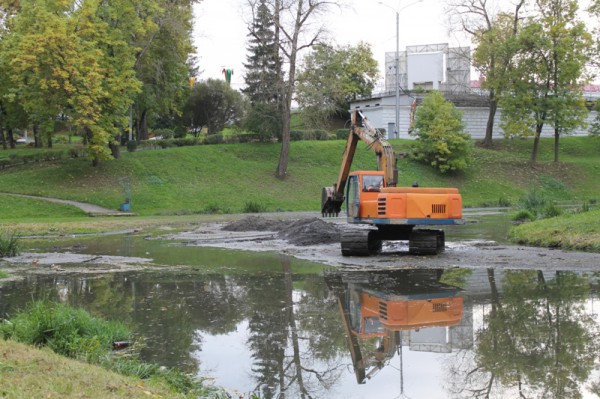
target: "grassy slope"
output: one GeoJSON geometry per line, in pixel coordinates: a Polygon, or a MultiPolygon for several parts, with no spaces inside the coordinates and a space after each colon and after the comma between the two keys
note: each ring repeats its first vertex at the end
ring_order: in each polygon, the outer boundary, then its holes
{"type": "MultiPolygon", "coordinates": [[[[246,144],[203,146],[124,153],[121,159],[101,164],[98,168],[91,167],[86,159],[71,159],[58,163],[18,167],[0,172],[0,191],[23,193],[84,201],[116,209],[123,200],[124,192],[121,183],[124,176],[131,179],[132,205],[134,210],[142,215],[154,215],[180,213],[201,213],[213,208],[228,212],[240,212],[248,202],[261,203],[269,211],[316,210],[320,208],[321,187],[334,183],[338,173],[344,145],[343,141],[311,142],[292,142],[287,180],[281,181],[273,176],[280,150],[279,144],[246,144]]],[[[540,152],[542,161],[534,166],[528,163],[531,140],[519,140],[499,143],[498,150],[476,149],[473,166],[467,172],[453,176],[438,175],[429,168],[406,159],[399,161],[400,185],[409,185],[416,180],[423,186],[456,186],[461,190],[465,206],[493,205],[505,200],[516,202],[525,192],[535,187],[549,197],[558,200],[586,200],[597,199],[600,192],[600,161],[597,156],[600,148],[600,141],[589,138],[565,138],[562,142],[562,162],[556,165],[548,160],[552,150],[552,141],[543,140],[540,152]]],[[[20,215],[24,201],[0,196],[1,206],[7,210],[0,218],[11,216],[27,217],[28,212],[20,215]]],[[[371,169],[375,167],[375,156],[363,146],[359,146],[353,169],[371,169]]],[[[391,140],[397,152],[406,151],[409,142],[391,140]]],[[[45,213],[50,215],[78,216],[56,207],[45,213]]]]}
{"type": "Polygon", "coordinates": [[[599,252],[600,252],[600,210],[577,214],[569,214],[559,217],[545,219],[517,226],[510,231],[510,239],[515,242],[528,245],[599,252]]]}
{"type": "Polygon", "coordinates": [[[48,350],[37,349],[12,341],[0,340],[0,396],[8,398],[90,398],[94,397],[111,398],[144,398],[153,397],[172,398],[185,396],[172,394],[167,388],[159,386],[154,383],[145,383],[137,379],[121,376],[98,367],[60,356],[48,350]]]}

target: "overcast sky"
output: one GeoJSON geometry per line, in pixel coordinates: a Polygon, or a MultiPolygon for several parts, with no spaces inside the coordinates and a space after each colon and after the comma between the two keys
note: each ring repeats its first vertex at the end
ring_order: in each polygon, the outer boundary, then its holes
{"type": "MultiPolygon", "coordinates": [[[[370,43],[375,59],[378,63],[382,80],[386,52],[394,52],[396,48],[396,10],[399,10],[399,43],[401,52],[406,46],[414,45],[447,43],[451,46],[470,45],[469,39],[456,33],[450,35],[446,15],[444,11],[446,0],[341,0],[347,5],[342,8],[332,8],[325,24],[330,32],[330,42],[339,45],[354,45],[361,41],[370,43]]],[[[238,89],[244,86],[244,72],[243,65],[247,56],[247,28],[251,17],[244,14],[244,6],[248,0],[202,0],[201,4],[195,5],[194,40],[197,50],[197,56],[201,73],[199,79],[216,78],[223,78],[222,69],[233,69],[232,87],[238,89]]],[[[580,8],[586,7],[590,0],[579,0],[580,8]]],[[[301,56],[307,54],[305,49],[301,56]]]]}
{"type": "MultiPolygon", "coordinates": [[[[338,45],[354,45],[361,41],[371,44],[374,56],[382,72],[386,53],[396,51],[396,10],[400,10],[399,39],[400,51],[408,45],[447,43],[451,45],[470,45],[467,39],[455,37],[449,37],[444,16],[444,0],[424,0],[415,3],[415,0],[394,0],[382,1],[389,6],[379,4],[379,0],[345,0],[347,6],[341,9],[333,8],[327,16],[327,26],[330,33],[331,42],[338,45]]],[[[226,68],[233,69],[232,87],[238,89],[244,86],[244,74],[243,65],[247,56],[247,27],[250,16],[244,14],[245,0],[203,0],[195,9],[194,37],[201,74],[199,79],[216,78],[223,78],[222,70],[226,68]]]]}

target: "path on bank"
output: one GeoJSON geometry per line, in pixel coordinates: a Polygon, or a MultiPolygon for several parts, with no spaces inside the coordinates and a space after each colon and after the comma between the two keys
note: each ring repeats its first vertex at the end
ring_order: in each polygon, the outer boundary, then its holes
{"type": "Polygon", "coordinates": [[[9,195],[13,196],[33,199],[42,200],[50,202],[64,204],[74,206],[82,210],[89,216],[136,216],[137,214],[133,212],[125,212],[117,210],[102,207],[97,205],[69,200],[38,196],[21,194],[2,192],[1,194],[9,195]]]}

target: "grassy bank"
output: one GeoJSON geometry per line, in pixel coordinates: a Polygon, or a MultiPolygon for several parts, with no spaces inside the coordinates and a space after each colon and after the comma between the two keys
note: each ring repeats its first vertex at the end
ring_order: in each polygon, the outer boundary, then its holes
{"type": "MultiPolygon", "coordinates": [[[[130,190],[133,210],[142,215],[163,215],[241,212],[257,206],[267,211],[320,210],[321,187],[333,184],[339,171],[344,141],[301,141],[292,143],[287,179],[282,181],[273,177],[280,150],[280,144],[240,144],[187,147],[129,153],[124,151],[121,159],[103,163],[95,169],[84,159],[68,159],[52,163],[26,165],[7,169],[0,173],[0,191],[71,199],[117,209],[124,200],[126,190],[130,190]]],[[[529,190],[536,188],[551,199],[561,201],[598,199],[600,191],[600,140],[586,137],[562,139],[561,163],[550,162],[552,140],[541,140],[540,161],[536,166],[528,163],[531,140],[499,141],[495,150],[476,149],[472,165],[466,172],[455,175],[439,175],[430,168],[405,158],[398,162],[400,185],[408,185],[417,180],[421,186],[454,186],[460,189],[466,207],[514,203],[529,190]]],[[[7,210],[0,215],[1,219],[19,219],[51,217],[75,218],[82,215],[78,210],[0,195],[0,205],[7,210]]],[[[374,153],[359,145],[353,169],[373,169],[377,165],[374,153]]],[[[411,141],[391,140],[397,153],[406,152],[411,141]]]]}
{"type": "Polygon", "coordinates": [[[0,379],[2,383],[0,389],[0,396],[7,398],[88,398],[98,397],[107,398],[121,398],[125,399],[157,397],[167,398],[186,397],[181,394],[174,394],[166,386],[153,382],[143,382],[136,378],[128,377],[111,372],[100,367],[81,362],[58,355],[47,349],[38,349],[10,340],[0,339],[0,379]]]}
{"type": "Polygon", "coordinates": [[[132,333],[125,324],[96,317],[85,310],[45,300],[30,303],[26,309],[18,312],[8,320],[0,320],[0,376],[2,381],[9,381],[0,388],[1,397],[123,397],[131,395],[157,395],[146,388],[157,389],[170,397],[205,397],[217,392],[211,387],[206,387],[201,380],[189,376],[178,370],[162,368],[155,364],[146,363],[139,360],[139,353],[142,343],[136,341],[132,333]],[[18,343],[51,350],[55,354],[80,361],[68,362],[49,353],[29,350],[18,343]],[[112,350],[116,342],[124,342],[126,350],[112,350]],[[89,367],[91,365],[101,366],[104,370],[89,367]],[[105,370],[109,370],[119,374],[113,376],[105,370]],[[110,378],[113,383],[107,383],[106,378],[110,378]]]}
{"type": "MultiPolygon", "coordinates": [[[[21,198],[0,194],[0,229],[9,227],[23,234],[61,234],[157,226],[167,221],[176,225],[205,220],[206,215],[263,211],[318,211],[320,207],[321,189],[336,181],[345,144],[342,140],[329,141],[301,141],[292,143],[287,180],[278,180],[274,176],[280,149],[280,144],[246,144],[212,145],[122,153],[121,159],[103,163],[94,169],[86,159],[66,159],[55,162],[32,164],[9,168],[0,172],[0,191],[60,198],[92,203],[116,210],[130,191],[132,209],[141,216],[133,219],[97,218],[92,219],[76,208],[33,199],[21,198]]],[[[410,185],[416,181],[422,186],[459,187],[465,207],[515,205],[533,189],[549,201],[597,203],[600,199],[600,140],[589,137],[564,137],[561,142],[561,163],[552,162],[553,140],[541,139],[538,164],[529,163],[532,140],[517,139],[496,141],[494,150],[475,148],[472,165],[464,173],[441,176],[431,168],[406,158],[398,160],[399,185],[410,185]]],[[[375,169],[377,160],[372,152],[360,143],[352,169],[375,169]]],[[[408,152],[411,142],[406,140],[390,140],[397,153],[408,152]]]]}
{"type": "Polygon", "coordinates": [[[540,220],[534,222],[522,224],[512,228],[509,237],[512,241],[520,244],[556,248],[587,251],[600,252],[600,210],[593,211],[575,214],[567,214],[557,217],[540,220]]]}

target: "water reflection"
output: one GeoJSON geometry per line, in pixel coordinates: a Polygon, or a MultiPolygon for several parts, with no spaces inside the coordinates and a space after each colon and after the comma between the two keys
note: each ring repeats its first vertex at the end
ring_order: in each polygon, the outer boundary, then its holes
{"type": "MultiPolygon", "coordinates": [[[[598,322],[593,307],[598,276],[567,271],[555,273],[527,270],[506,271],[466,269],[382,271],[322,271],[287,256],[266,256],[261,260],[253,253],[250,267],[241,267],[242,255],[209,250],[211,269],[113,274],[91,277],[87,275],[31,276],[20,282],[0,283],[0,316],[10,315],[34,298],[47,298],[80,307],[107,318],[124,321],[146,341],[143,359],[213,377],[217,384],[246,393],[255,392],[263,398],[307,397],[318,398],[394,398],[398,396],[444,398],[513,397],[581,397],[598,391],[598,377],[593,372],[598,361],[598,322]],[[220,270],[212,262],[218,258],[220,270]]],[[[196,259],[202,259],[202,252],[196,252],[196,259]]]]}
{"type": "Polygon", "coordinates": [[[444,271],[440,269],[430,270],[406,270],[379,272],[332,273],[326,276],[327,285],[335,294],[344,326],[356,377],[358,383],[364,383],[385,366],[397,353],[401,353],[403,344],[409,343],[412,350],[435,352],[452,352],[452,332],[449,327],[459,325],[463,314],[463,299],[461,291],[456,287],[444,283],[440,281],[444,271]]]}
{"type": "Polygon", "coordinates": [[[487,273],[490,295],[481,327],[476,332],[477,345],[472,355],[462,357],[450,369],[453,376],[452,392],[461,397],[485,397],[507,391],[520,397],[564,398],[579,397],[588,389],[597,391],[593,383],[585,386],[598,359],[598,324],[594,314],[587,307],[590,303],[591,277],[573,272],[557,272],[549,275],[541,271],[507,271],[500,277],[496,271],[489,269],[487,273]]]}

